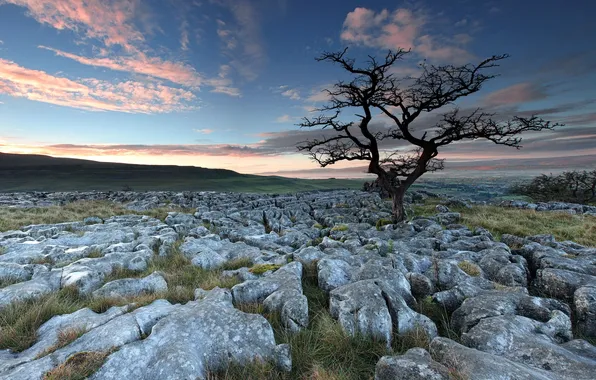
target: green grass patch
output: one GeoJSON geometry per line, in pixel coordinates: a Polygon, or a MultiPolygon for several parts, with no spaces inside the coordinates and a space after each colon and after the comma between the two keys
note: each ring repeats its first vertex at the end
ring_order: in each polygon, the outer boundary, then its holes
{"type": "Polygon", "coordinates": [[[274,271],[280,268],[281,266],[282,265],[274,264],[257,264],[249,269],[250,272],[254,274],[260,275],[266,272],[270,271],[274,271]]]}

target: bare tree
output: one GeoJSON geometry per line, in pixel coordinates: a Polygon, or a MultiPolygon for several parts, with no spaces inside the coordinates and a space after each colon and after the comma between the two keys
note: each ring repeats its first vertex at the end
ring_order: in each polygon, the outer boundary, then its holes
{"type": "Polygon", "coordinates": [[[528,118],[516,117],[503,123],[492,118],[496,115],[478,109],[466,115],[462,115],[459,109],[455,108],[443,114],[439,122],[428,126],[416,136],[412,127],[415,120],[422,114],[431,112],[451,104],[458,99],[479,91],[484,83],[496,76],[485,73],[487,69],[497,67],[499,62],[509,56],[505,55],[493,56],[477,64],[436,66],[421,64],[421,75],[415,78],[396,78],[391,72],[392,66],[410,52],[405,50],[389,51],[382,61],[370,56],[364,67],[356,67],[354,59],[346,57],[347,48],[342,51],[322,54],[316,61],[328,61],[339,65],[354,77],[350,82],[339,81],[331,88],[325,90],[329,97],[328,104],[318,109],[320,116],[313,118],[305,117],[299,125],[304,128],[320,128],[331,131],[319,139],[311,139],[298,144],[298,149],[305,152],[323,168],[341,161],[369,161],[368,172],[377,175],[380,186],[392,196],[394,221],[402,221],[405,217],[403,202],[405,192],[424,173],[444,169],[443,160],[437,158],[440,147],[463,140],[486,139],[497,144],[520,148],[520,133],[527,131],[540,131],[558,126],[535,116],[528,118]],[[372,127],[373,112],[383,115],[390,121],[390,126],[382,129],[372,127]],[[358,119],[346,121],[341,112],[350,108],[359,110],[355,115],[358,119]],[[396,148],[397,140],[413,148],[410,152],[396,148]],[[386,140],[394,144],[382,143],[386,140]]]}

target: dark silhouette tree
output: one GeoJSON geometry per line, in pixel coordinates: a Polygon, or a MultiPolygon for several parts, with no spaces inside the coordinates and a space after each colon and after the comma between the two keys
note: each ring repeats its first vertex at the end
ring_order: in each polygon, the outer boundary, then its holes
{"type": "Polygon", "coordinates": [[[394,222],[402,221],[405,217],[403,201],[405,193],[412,184],[425,173],[444,169],[444,161],[437,158],[439,148],[463,140],[487,139],[497,144],[520,148],[520,133],[527,131],[540,131],[558,126],[535,116],[527,118],[517,117],[504,122],[495,120],[493,114],[478,109],[464,116],[457,107],[445,112],[438,123],[413,131],[413,123],[421,114],[431,112],[451,104],[460,98],[478,92],[485,82],[496,76],[485,73],[509,55],[492,56],[476,65],[470,64],[459,66],[448,65],[440,66],[421,64],[421,74],[415,78],[397,78],[391,72],[392,66],[410,52],[405,50],[389,51],[381,62],[371,55],[364,67],[357,67],[354,59],[346,57],[347,48],[342,51],[322,54],[316,61],[326,61],[337,64],[351,75],[351,81],[338,81],[329,89],[325,90],[329,97],[327,104],[317,110],[321,114],[314,118],[305,117],[299,125],[303,128],[320,128],[331,131],[319,139],[312,139],[299,143],[298,149],[305,152],[323,168],[341,161],[369,161],[368,172],[377,175],[379,184],[392,197],[394,222]],[[375,112],[383,115],[390,120],[390,127],[376,128],[370,125],[375,112]],[[356,120],[344,120],[342,111],[357,108],[356,120]],[[396,147],[398,142],[410,145],[413,149],[406,153],[396,147]]]}

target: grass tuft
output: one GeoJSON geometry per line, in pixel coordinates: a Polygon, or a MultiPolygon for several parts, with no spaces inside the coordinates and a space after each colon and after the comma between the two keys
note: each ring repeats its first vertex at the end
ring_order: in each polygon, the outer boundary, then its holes
{"type": "Polygon", "coordinates": [[[82,352],[76,353],[71,356],[62,364],[45,374],[43,378],[45,380],[82,380],[87,378],[93,374],[102,366],[106,359],[111,354],[111,350],[106,352],[82,352]]]}
{"type": "Polygon", "coordinates": [[[332,228],[331,231],[339,231],[341,232],[348,231],[349,227],[348,226],[344,224],[339,224],[341,225],[337,225],[332,228]]]}
{"type": "Polygon", "coordinates": [[[458,267],[464,272],[470,276],[475,277],[477,277],[481,275],[481,270],[479,266],[471,262],[465,260],[458,263],[458,267]]]}
{"type": "Polygon", "coordinates": [[[281,266],[282,265],[274,264],[258,264],[249,269],[250,272],[257,275],[260,275],[266,272],[270,271],[274,271],[280,268],[281,266]]]}
{"type": "Polygon", "coordinates": [[[87,330],[83,328],[68,328],[58,332],[57,341],[54,345],[48,348],[39,354],[36,358],[40,358],[50,354],[61,348],[66,346],[73,342],[86,333],[87,330]]]}
{"type": "Polygon", "coordinates": [[[393,223],[392,220],[388,219],[380,218],[382,219],[377,220],[376,225],[376,229],[380,231],[383,226],[392,224],[393,223]]]}
{"type": "Polygon", "coordinates": [[[224,264],[221,269],[226,270],[236,270],[245,267],[250,267],[254,264],[250,258],[237,258],[237,259],[229,261],[224,264]]]}

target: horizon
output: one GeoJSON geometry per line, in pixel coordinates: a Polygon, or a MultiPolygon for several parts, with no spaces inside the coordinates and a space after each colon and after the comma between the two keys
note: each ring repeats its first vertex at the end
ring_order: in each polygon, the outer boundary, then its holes
{"type": "MultiPolygon", "coordinates": [[[[316,172],[333,178],[333,173],[358,173],[362,166],[344,162],[323,170],[294,148],[298,142],[320,135],[319,131],[300,130],[295,124],[327,100],[321,90],[345,76],[340,68],[313,60],[324,51],[337,51],[349,46],[349,55],[361,62],[366,55],[381,56],[389,49],[410,48],[409,58],[395,67],[396,74],[414,75],[421,60],[437,65],[475,63],[496,54],[511,54],[495,72],[501,74],[480,91],[458,103],[463,111],[479,107],[504,117],[535,114],[566,126],[550,131],[525,135],[520,151],[478,140],[449,145],[438,157],[447,159],[447,171],[500,172],[498,164],[488,169],[480,163],[504,160],[525,162],[519,172],[552,168],[593,166],[596,149],[596,100],[592,94],[596,79],[596,55],[587,36],[596,34],[596,27],[589,18],[596,10],[596,5],[572,0],[563,9],[557,1],[485,1],[480,3],[458,0],[456,6],[439,5],[435,2],[345,1],[324,2],[281,0],[140,1],[134,0],[91,1],[0,0],[0,151],[133,164],[193,166],[226,169],[248,174],[292,173],[304,179],[316,172]]],[[[419,130],[433,123],[435,115],[426,115],[413,125],[419,130]]],[[[375,121],[380,128],[388,121],[378,116],[375,121]]]]}

